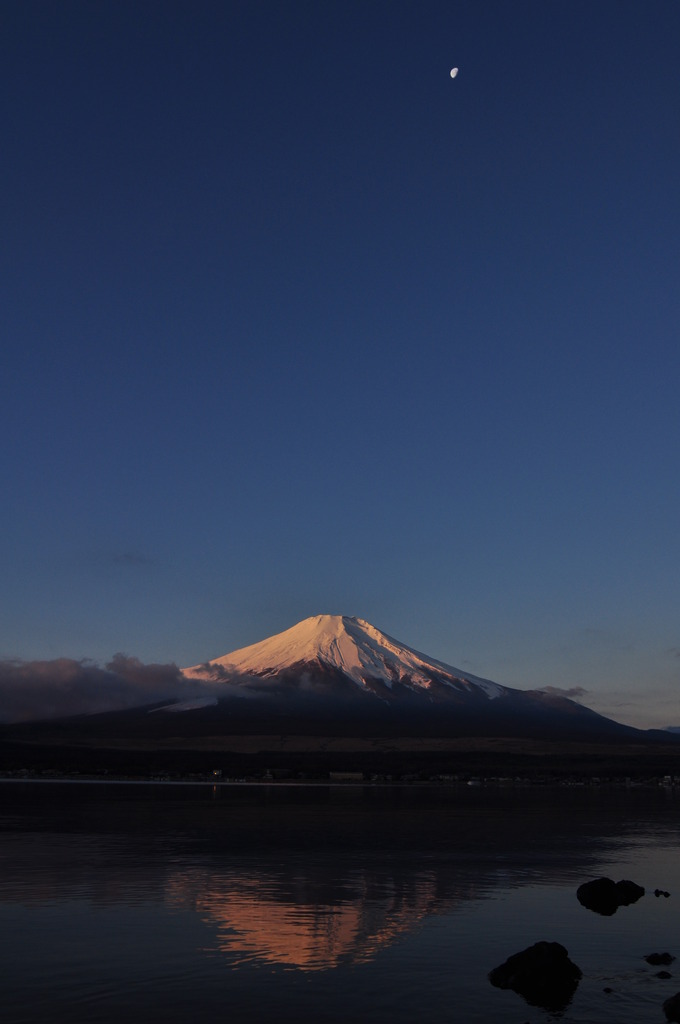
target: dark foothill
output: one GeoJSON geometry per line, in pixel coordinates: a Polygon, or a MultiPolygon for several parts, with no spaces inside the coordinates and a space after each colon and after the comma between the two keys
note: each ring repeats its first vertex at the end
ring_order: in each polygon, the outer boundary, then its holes
{"type": "Polygon", "coordinates": [[[603,877],[582,884],[577,891],[577,897],[580,903],[589,910],[604,916],[612,916],[620,906],[627,906],[639,900],[645,893],[644,888],[629,880],[625,879],[615,883],[611,878],[603,877]]]}
{"type": "Polygon", "coordinates": [[[489,979],[494,986],[504,989],[511,989],[524,998],[529,1004],[551,1011],[564,1010],[571,1000],[582,976],[581,970],[569,959],[567,950],[560,943],[541,941],[511,956],[501,965],[490,972],[489,979]]]}
{"type": "Polygon", "coordinates": [[[666,951],[662,953],[653,953],[646,956],[644,958],[647,963],[651,965],[668,965],[674,961],[675,957],[666,951]]]}
{"type": "Polygon", "coordinates": [[[675,995],[666,1000],[663,1004],[663,1008],[667,1021],[671,1022],[675,1022],[675,1024],[680,1024],[680,993],[676,993],[675,995]]]}

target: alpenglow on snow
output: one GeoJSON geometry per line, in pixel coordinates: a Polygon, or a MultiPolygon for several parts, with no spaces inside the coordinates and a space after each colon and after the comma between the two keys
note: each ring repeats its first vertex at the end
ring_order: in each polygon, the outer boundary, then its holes
{"type": "Polygon", "coordinates": [[[474,687],[492,700],[510,689],[493,682],[469,675],[454,667],[433,659],[406,646],[360,618],[336,615],[319,615],[305,619],[287,630],[262,641],[205,663],[182,670],[187,677],[220,680],[230,676],[247,675],[268,678],[301,664],[315,663],[340,671],[361,688],[365,688],[368,681],[382,681],[389,688],[398,682],[428,690],[434,677],[455,686],[474,687]]]}

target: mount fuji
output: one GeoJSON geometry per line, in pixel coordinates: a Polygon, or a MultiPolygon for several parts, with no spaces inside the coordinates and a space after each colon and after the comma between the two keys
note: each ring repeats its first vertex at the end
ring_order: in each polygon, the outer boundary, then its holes
{"type": "Polygon", "coordinates": [[[90,766],[115,772],[203,772],[217,764],[235,776],[261,773],[267,765],[316,777],[332,770],[429,773],[469,770],[469,757],[486,772],[491,759],[503,775],[524,774],[533,754],[539,757],[537,770],[571,771],[588,763],[590,774],[601,775],[604,765],[623,775],[631,774],[630,756],[641,757],[646,775],[668,773],[668,757],[680,754],[677,738],[665,733],[638,730],[615,722],[567,698],[539,690],[521,690],[477,677],[411,648],[362,619],[338,615],[318,615],[306,619],[279,634],[193,667],[150,666],[168,682],[163,695],[158,686],[139,690],[140,701],[115,710],[75,713],[68,717],[18,722],[0,727],[0,764],[22,768],[28,763],[69,771],[90,766]]]}
{"type": "Polygon", "coordinates": [[[535,690],[519,690],[471,675],[408,647],[362,619],[338,615],[318,615],[303,620],[286,631],[213,660],[181,670],[186,679],[207,685],[209,693],[200,700],[177,702],[162,709],[186,717],[217,720],[227,711],[235,724],[245,716],[262,721],[264,713],[273,718],[277,732],[296,731],[351,735],[457,735],[549,737],[562,738],[626,737],[638,733],[564,697],[535,690]]]}
{"type": "Polygon", "coordinates": [[[480,693],[491,699],[501,696],[508,688],[470,675],[409,648],[360,618],[332,615],[319,615],[305,619],[284,632],[201,665],[182,670],[187,678],[221,681],[237,681],[245,676],[274,682],[284,677],[304,676],[309,683],[316,675],[323,676],[327,687],[330,677],[335,674],[355,684],[357,691],[386,699],[395,698],[398,686],[433,699],[437,682],[468,694],[480,693]]]}

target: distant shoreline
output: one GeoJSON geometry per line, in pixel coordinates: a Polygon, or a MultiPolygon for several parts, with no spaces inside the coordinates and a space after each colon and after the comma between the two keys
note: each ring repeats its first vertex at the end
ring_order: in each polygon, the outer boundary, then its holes
{"type": "Polygon", "coordinates": [[[11,737],[0,734],[0,781],[91,781],[215,785],[311,784],[355,785],[402,784],[439,785],[494,780],[494,784],[529,783],[537,784],[636,783],[680,779],[680,743],[601,743],[489,737],[427,738],[399,737],[363,737],[276,735],[165,738],[146,742],[118,737],[78,739],[62,735],[11,737]]]}
{"type": "MultiPolygon", "coordinates": [[[[390,789],[395,788],[446,789],[475,787],[484,788],[620,788],[658,788],[667,785],[661,778],[651,778],[643,780],[584,779],[578,782],[565,779],[538,780],[529,778],[507,779],[488,778],[469,780],[454,780],[447,782],[433,780],[353,781],[337,781],[321,778],[314,780],[275,780],[255,779],[218,781],[189,779],[121,778],[110,779],[104,778],[60,776],[50,777],[30,777],[0,776],[0,785],[32,785],[115,786],[152,786],[219,789],[269,788],[348,789],[390,789]]],[[[667,783],[669,788],[680,790],[680,781],[667,783]]]]}

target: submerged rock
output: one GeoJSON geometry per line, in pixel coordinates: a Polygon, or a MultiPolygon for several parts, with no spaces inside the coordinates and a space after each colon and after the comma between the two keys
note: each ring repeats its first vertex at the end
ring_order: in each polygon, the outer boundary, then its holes
{"type": "Polygon", "coordinates": [[[570,960],[566,948],[556,942],[541,941],[511,956],[502,964],[489,973],[489,981],[496,987],[513,990],[530,1004],[552,1012],[563,1010],[571,1001],[582,975],[581,969],[570,960]]]}
{"type": "Polygon", "coordinates": [[[604,916],[612,916],[620,906],[627,906],[636,902],[645,894],[644,888],[629,880],[625,879],[615,882],[605,876],[582,884],[578,889],[576,894],[580,903],[589,910],[604,916]]]}
{"type": "Polygon", "coordinates": [[[662,953],[653,953],[646,956],[644,958],[647,963],[651,965],[668,965],[675,960],[675,956],[666,951],[662,953]]]}

